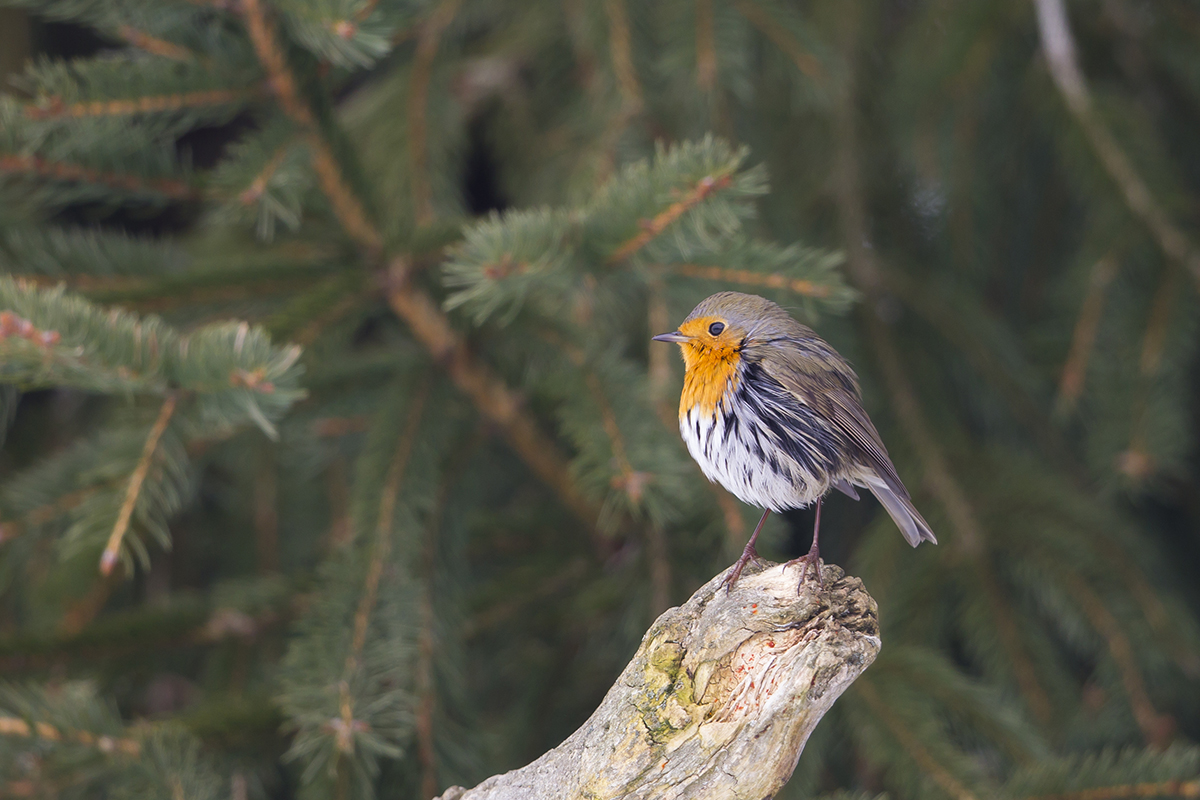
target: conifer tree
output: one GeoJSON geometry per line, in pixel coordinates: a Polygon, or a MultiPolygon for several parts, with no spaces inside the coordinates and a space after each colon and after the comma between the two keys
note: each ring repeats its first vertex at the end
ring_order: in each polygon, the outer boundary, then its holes
{"type": "MultiPolygon", "coordinates": [[[[875,505],[835,499],[825,513],[827,554],[861,577],[881,608],[883,650],[810,739],[787,797],[1200,797],[1200,598],[1196,597],[1195,353],[1200,255],[1190,214],[1197,193],[1200,14],[1186,0],[1006,3],[720,0],[2,0],[38,24],[86,27],[102,45],[91,55],[34,58],[0,96],[0,414],[6,436],[0,511],[0,796],[426,798],[527,762],[568,735],[595,707],[652,620],[733,560],[756,514],[704,480],[676,433],[679,359],[647,338],[674,327],[699,299],[724,288],[766,294],[821,331],[858,369],[869,410],[941,544],[910,551],[875,505]],[[489,200],[466,177],[493,180],[489,200]]],[[[809,516],[772,520],[763,551],[774,558],[804,552],[809,516]]]]}

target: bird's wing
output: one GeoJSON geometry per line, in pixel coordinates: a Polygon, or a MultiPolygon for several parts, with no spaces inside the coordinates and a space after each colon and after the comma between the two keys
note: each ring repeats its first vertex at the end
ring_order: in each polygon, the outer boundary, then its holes
{"type": "Polygon", "coordinates": [[[793,347],[790,342],[775,342],[781,349],[773,352],[774,357],[759,362],[768,380],[780,387],[793,406],[790,413],[798,416],[801,408],[827,425],[828,434],[839,445],[830,449],[847,451],[855,469],[844,470],[861,474],[855,481],[870,490],[878,498],[910,544],[915,547],[924,539],[936,543],[932,530],[914,506],[874,426],[862,406],[857,381],[849,365],[821,339],[805,339],[793,347]]]}
{"type": "Polygon", "coordinates": [[[854,461],[877,474],[897,496],[905,499],[909,497],[874,426],[862,406],[860,392],[855,374],[847,363],[827,344],[815,336],[801,340],[777,340],[772,343],[774,357],[759,361],[764,372],[782,387],[790,397],[816,415],[828,425],[832,434],[848,446],[854,461]]]}

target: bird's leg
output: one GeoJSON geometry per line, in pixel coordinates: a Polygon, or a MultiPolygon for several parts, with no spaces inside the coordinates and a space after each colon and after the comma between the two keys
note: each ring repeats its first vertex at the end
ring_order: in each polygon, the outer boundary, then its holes
{"type": "Polygon", "coordinates": [[[770,513],[770,508],[764,512],[733,569],[724,582],[727,593],[731,590],[738,579],[744,567],[750,560],[757,559],[758,555],[755,548],[755,542],[765,523],[770,513]]]}
{"type": "Polygon", "coordinates": [[[810,565],[814,568],[815,576],[819,587],[823,589],[823,577],[820,570],[818,541],[823,497],[819,497],[817,503],[813,534],[812,542],[809,553],[787,563],[792,564],[802,560],[804,563],[798,587],[798,591],[805,583],[810,565]]]}

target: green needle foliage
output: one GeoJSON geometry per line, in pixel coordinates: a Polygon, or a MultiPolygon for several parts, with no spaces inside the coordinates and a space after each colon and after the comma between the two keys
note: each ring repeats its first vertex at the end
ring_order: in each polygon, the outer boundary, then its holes
{"type": "MultiPolygon", "coordinates": [[[[3,0],[40,22],[87,26],[104,42],[98,54],[32,61],[0,97],[0,660],[0,797],[426,798],[526,763],[562,740],[596,707],[652,620],[731,562],[757,515],[703,480],[674,427],[682,371],[673,348],[648,343],[715,290],[766,294],[815,327],[857,366],[871,413],[940,544],[911,551],[873,502],[832,498],[824,515],[826,552],[862,578],[881,606],[883,653],[817,728],[782,798],[1200,797],[1200,599],[1195,592],[1197,243],[1189,220],[1200,185],[1194,126],[1200,115],[1200,15],[1186,1],[1071,3],[1069,22],[1090,105],[1068,105],[1039,43],[1038,3],[541,0],[3,0]]],[[[763,550],[777,558],[806,550],[774,517],[763,550]]]]}

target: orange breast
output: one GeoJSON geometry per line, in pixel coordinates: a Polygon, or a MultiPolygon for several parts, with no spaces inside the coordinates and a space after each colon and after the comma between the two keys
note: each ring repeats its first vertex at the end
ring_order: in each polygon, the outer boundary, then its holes
{"type": "Polygon", "coordinates": [[[735,347],[715,347],[686,343],[681,347],[686,370],[680,405],[679,414],[682,419],[696,405],[700,414],[714,416],[717,405],[727,392],[736,390],[738,383],[738,366],[741,355],[735,347]]]}

